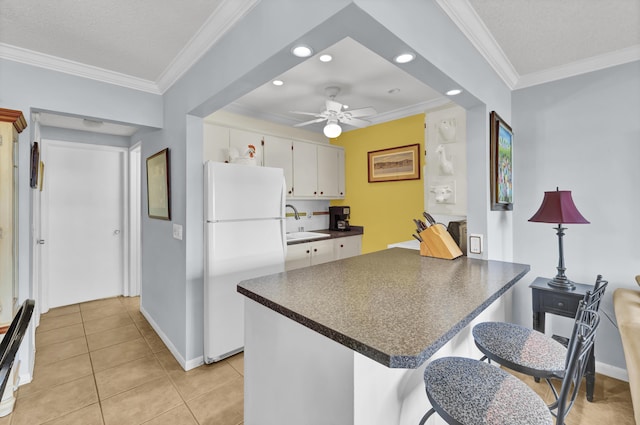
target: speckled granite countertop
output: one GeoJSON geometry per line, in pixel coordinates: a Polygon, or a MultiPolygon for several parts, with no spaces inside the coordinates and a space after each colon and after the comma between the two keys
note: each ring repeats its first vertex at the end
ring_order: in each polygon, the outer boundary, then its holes
{"type": "Polygon", "coordinates": [[[445,260],[419,256],[419,251],[401,248],[394,248],[310,267],[243,281],[238,286],[238,292],[295,321],[390,368],[417,368],[530,270],[528,265],[494,261],[488,261],[462,257],[455,260],[445,260]]]}
{"type": "Polygon", "coordinates": [[[325,229],[323,230],[312,230],[312,232],[318,233],[322,233],[330,235],[328,238],[316,239],[302,239],[291,241],[287,241],[287,245],[292,245],[296,244],[309,242],[315,240],[324,240],[345,237],[363,235],[364,231],[362,226],[351,226],[350,231],[341,231],[325,229]]]}

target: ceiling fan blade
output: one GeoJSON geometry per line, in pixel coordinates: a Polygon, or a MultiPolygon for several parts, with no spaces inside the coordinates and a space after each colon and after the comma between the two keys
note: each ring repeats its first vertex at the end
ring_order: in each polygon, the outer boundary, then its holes
{"type": "Polygon", "coordinates": [[[326,107],[327,111],[332,111],[338,113],[342,111],[342,106],[343,105],[338,102],[331,100],[327,99],[329,100],[326,100],[326,107]]]}
{"type": "Polygon", "coordinates": [[[300,123],[293,125],[295,127],[299,127],[315,123],[321,122],[325,120],[325,118],[318,118],[316,119],[300,123]]]}
{"type": "Polygon", "coordinates": [[[357,118],[349,117],[346,116],[341,118],[340,117],[339,121],[345,124],[360,128],[368,126],[370,123],[370,121],[365,120],[357,118]]]}
{"type": "Polygon", "coordinates": [[[349,115],[354,118],[367,116],[376,115],[377,111],[372,107],[364,107],[366,108],[361,108],[352,110],[348,110],[344,112],[345,114],[349,115]]]}
{"type": "Polygon", "coordinates": [[[314,116],[319,117],[322,115],[318,113],[307,112],[301,111],[288,111],[291,113],[306,115],[314,116]]]}

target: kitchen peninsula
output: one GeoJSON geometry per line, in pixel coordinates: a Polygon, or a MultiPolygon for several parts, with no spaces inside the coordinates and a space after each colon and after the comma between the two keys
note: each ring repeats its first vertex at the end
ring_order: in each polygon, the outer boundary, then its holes
{"type": "Polygon", "coordinates": [[[422,374],[428,359],[445,355],[479,356],[469,332],[474,323],[486,320],[504,320],[510,298],[503,295],[530,269],[528,265],[474,259],[463,257],[451,261],[420,256],[418,251],[400,248],[394,248],[347,259],[244,281],[238,285],[238,291],[247,297],[245,301],[245,424],[416,424],[429,406],[424,390],[422,374]]]}

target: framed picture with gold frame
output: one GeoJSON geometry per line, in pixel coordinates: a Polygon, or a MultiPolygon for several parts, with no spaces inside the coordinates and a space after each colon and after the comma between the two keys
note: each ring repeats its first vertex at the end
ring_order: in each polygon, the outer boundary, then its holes
{"type": "Polygon", "coordinates": [[[169,149],[167,148],[151,156],[146,160],[147,172],[147,188],[148,214],[149,218],[167,220],[171,219],[170,177],[169,149]]]}
{"type": "Polygon", "coordinates": [[[491,210],[513,210],[513,162],[512,158],[513,140],[513,132],[510,126],[493,110],[490,114],[490,171],[491,201],[491,210]]]}
{"type": "Polygon", "coordinates": [[[420,144],[409,145],[392,148],[373,151],[368,152],[368,181],[369,183],[420,179],[420,144]]]}

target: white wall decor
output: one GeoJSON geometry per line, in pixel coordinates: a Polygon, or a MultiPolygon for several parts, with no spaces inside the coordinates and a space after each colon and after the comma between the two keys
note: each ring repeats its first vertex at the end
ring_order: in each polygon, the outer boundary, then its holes
{"type": "Polygon", "coordinates": [[[440,120],[437,124],[437,135],[438,143],[452,143],[456,142],[457,125],[456,118],[449,117],[440,120]]]}
{"type": "Polygon", "coordinates": [[[436,153],[438,156],[438,164],[441,175],[454,175],[454,165],[452,161],[447,158],[447,154],[445,146],[441,143],[436,149],[436,153]]]}
{"type": "Polygon", "coordinates": [[[444,181],[438,184],[430,185],[429,192],[429,197],[437,204],[456,204],[456,182],[453,180],[450,181],[444,181]]]}
{"type": "Polygon", "coordinates": [[[444,216],[438,220],[458,220],[467,215],[467,172],[466,149],[466,111],[456,104],[446,108],[426,113],[426,132],[425,136],[426,162],[424,171],[425,181],[424,189],[425,209],[428,213],[444,216]]]}

